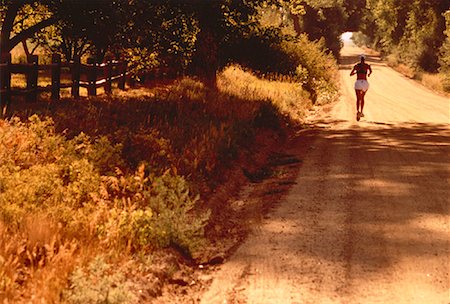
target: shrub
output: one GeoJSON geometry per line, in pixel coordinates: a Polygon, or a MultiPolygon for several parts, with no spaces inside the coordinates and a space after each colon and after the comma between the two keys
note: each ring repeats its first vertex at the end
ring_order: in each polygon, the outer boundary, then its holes
{"type": "MultiPolygon", "coordinates": [[[[230,44],[226,51],[228,56],[245,68],[249,68],[256,71],[261,74],[266,74],[290,76],[295,76],[295,81],[299,82],[310,94],[310,98],[319,104],[327,103],[333,100],[337,97],[338,90],[337,85],[337,65],[332,53],[327,49],[325,39],[321,39],[317,41],[310,41],[307,35],[303,34],[297,37],[283,34],[281,28],[271,27],[266,27],[253,30],[244,38],[235,42],[235,44],[230,44]]],[[[334,44],[328,41],[328,45],[334,44]]],[[[339,45],[335,50],[340,49],[339,45]]]]}
{"type": "Polygon", "coordinates": [[[129,67],[132,72],[132,77],[138,81],[142,81],[145,75],[151,71],[155,70],[160,65],[160,61],[157,53],[147,48],[141,48],[135,47],[137,48],[130,48],[125,50],[124,55],[125,58],[129,64],[129,67]]]}
{"type": "Polygon", "coordinates": [[[63,136],[56,134],[52,121],[48,119],[42,120],[35,116],[31,116],[28,123],[23,123],[16,119],[4,124],[0,130],[0,142],[2,157],[0,163],[0,217],[9,227],[17,227],[26,215],[37,211],[47,213],[51,218],[72,228],[76,231],[84,223],[79,223],[80,218],[72,210],[82,209],[92,203],[91,195],[99,190],[101,171],[110,172],[112,167],[122,164],[118,153],[121,146],[114,146],[104,137],[92,142],[86,134],[81,134],[70,140],[66,140],[63,136]]]}
{"type": "Polygon", "coordinates": [[[190,255],[203,242],[203,229],[209,217],[209,212],[199,213],[193,211],[199,198],[190,194],[188,186],[184,178],[167,173],[159,177],[150,177],[145,175],[145,167],[142,165],[134,176],[109,177],[105,182],[104,186],[108,197],[114,197],[112,203],[114,207],[108,213],[108,221],[100,228],[100,232],[107,242],[120,245],[121,244],[136,249],[149,246],[158,247],[176,246],[190,255]]]}
{"type": "MultiPolygon", "coordinates": [[[[120,97],[93,99],[83,102],[63,101],[41,111],[53,117],[49,119],[33,116],[23,123],[17,118],[0,122],[0,225],[4,225],[6,231],[2,236],[13,236],[7,244],[19,244],[10,251],[0,238],[0,273],[8,276],[0,282],[8,300],[14,299],[20,294],[38,294],[51,302],[56,300],[75,266],[83,263],[86,256],[95,256],[100,250],[106,253],[141,254],[157,248],[171,246],[188,255],[193,255],[204,244],[203,231],[210,214],[199,205],[199,198],[189,190],[207,192],[219,182],[231,161],[248,152],[260,132],[265,135],[280,134],[284,128],[284,119],[300,121],[311,105],[308,95],[294,79],[286,76],[269,79],[260,78],[238,67],[230,67],[219,76],[220,91],[210,90],[194,79],[185,78],[168,87],[143,94],[125,93],[120,97]],[[45,227],[58,238],[54,246],[49,245],[49,240],[30,245],[27,240],[33,228],[25,223],[27,218],[36,218],[37,214],[45,219],[34,227],[53,223],[45,227]],[[19,277],[12,275],[17,271],[28,275],[19,277]],[[56,252],[54,261],[45,258],[56,252]],[[24,258],[15,260],[18,251],[24,258]],[[25,258],[28,253],[33,259],[25,258]]],[[[105,300],[101,291],[88,289],[94,284],[81,285],[82,281],[90,282],[93,273],[88,268],[78,268],[70,279],[71,287],[66,297],[74,302],[105,300]],[[83,290],[87,290],[86,294],[95,294],[90,298],[83,298],[83,290]]],[[[126,280],[115,276],[116,272],[109,268],[104,273],[105,277],[114,281],[110,289],[125,284],[126,280]]]]}
{"type": "Polygon", "coordinates": [[[370,39],[368,36],[361,32],[354,32],[352,36],[352,40],[357,46],[364,47],[370,46],[370,39]]]}
{"type": "MultiPolygon", "coordinates": [[[[199,200],[198,196],[190,194],[188,184],[183,177],[167,172],[161,176],[153,175],[143,164],[135,174],[125,174],[118,168],[112,170],[113,166],[123,164],[120,156],[120,145],[112,145],[104,136],[94,140],[82,133],[70,139],[56,133],[52,121],[32,116],[26,124],[16,119],[1,124],[0,131],[0,153],[4,154],[0,162],[0,226],[1,230],[0,245],[0,296],[4,295],[11,300],[18,293],[11,290],[32,287],[38,289],[39,284],[49,283],[44,276],[40,279],[40,274],[46,274],[48,278],[54,278],[55,287],[60,289],[71,267],[63,267],[62,264],[71,265],[75,263],[75,248],[107,245],[108,250],[123,249],[124,245],[135,251],[150,248],[173,246],[189,254],[198,248],[203,242],[203,229],[209,217],[209,212],[199,212],[194,210],[199,200]],[[37,234],[31,230],[47,229],[46,234],[55,236],[54,240],[47,237],[35,242],[37,234]],[[29,218],[34,219],[32,227],[27,223],[29,218]],[[56,275],[56,269],[63,269],[56,275]],[[15,153],[5,153],[9,150],[15,153]]],[[[71,279],[71,289],[67,297],[72,303],[95,303],[103,301],[110,303],[128,303],[127,292],[120,283],[123,279],[108,267],[96,262],[89,270],[76,270],[71,279]],[[92,280],[97,281],[99,285],[92,284],[92,280]]],[[[45,290],[46,295],[53,292],[45,290]]],[[[44,290],[40,290],[39,294],[44,294],[44,290]]]]}
{"type": "Polygon", "coordinates": [[[287,55],[282,46],[282,42],[287,39],[291,39],[290,37],[282,34],[280,28],[276,27],[268,27],[263,29],[256,29],[243,38],[228,45],[225,50],[228,54],[228,57],[232,59],[232,62],[237,62],[243,67],[264,73],[274,73],[289,74],[295,65],[294,59],[287,55]]]}
{"type": "Polygon", "coordinates": [[[441,92],[445,91],[444,88],[445,79],[444,75],[440,74],[434,74],[423,72],[421,76],[421,83],[425,86],[435,91],[439,91],[441,92]]]}
{"type": "Polygon", "coordinates": [[[77,304],[125,304],[138,303],[138,298],[132,293],[132,283],[128,281],[123,273],[115,269],[102,258],[98,256],[86,268],[78,267],[72,274],[69,279],[70,285],[64,294],[64,298],[68,303],[77,304]]]}
{"type": "Polygon", "coordinates": [[[306,35],[302,34],[294,41],[288,41],[283,43],[283,48],[288,55],[295,59],[295,66],[294,70],[298,79],[306,90],[311,93],[312,101],[320,104],[324,104],[332,101],[337,98],[338,90],[337,66],[334,58],[331,53],[327,53],[324,44],[324,40],[314,41],[310,41],[306,35]]]}

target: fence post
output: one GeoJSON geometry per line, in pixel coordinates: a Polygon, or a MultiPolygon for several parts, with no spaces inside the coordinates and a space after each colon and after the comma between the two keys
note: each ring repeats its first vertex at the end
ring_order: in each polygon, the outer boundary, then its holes
{"type": "Polygon", "coordinates": [[[11,62],[11,53],[1,53],[0,63],[2,66],[0,69],[0,99],[1,115],[4,116],[7,111],[11,101],[11,72],[10,68],[11,62]]]}
{"type": "Polygon", "coordinates": [[[110,61],[108,61],[105,68],[105,76],[106,80],[104,89],[105,89],[106,94],[111,94],[112,90],[112,62],[110,61]]]}
{"type": "Polygon", "coordinates": [[[96,91],[97,71],[97,66],[95,58],[88,58],[87,62],[90,66],[88,69],[88,73],[87,77],[88,83],[88,96],[96,96],[97,90],[96,91]]]}
{"type": "Polygon", "coordinates": [[[120,90],[125,90],[126,74],[127,64],[125,61],[121,61],[119,64],[119,69],[121,76],[119,80],[118,86],[120,90]]]}
{"type": "Polygon", "coordinates": [[[60,100],[60,96],[61,78],[60,80],[61,72],[61,55],[57,54],[52,54],[52,90],[51,99],[55,101],[56,101],[60,100]]]}
{"type": "Polygon", "coordinates": [[[26,98],[28,102],[36,102],[37,98],[37,93],[38,93],[37,89],[38,79],[38,56],[36,55],[30,55],[29,58],[29,64],[32,64],[31,65],[26,77],[27,79],[27,98],[26,98]]]}
{"type": "Polygon", "coordinates": [[[79,95],[80,83],[80,75],[81,65],[81,61],[79,57],[75,57],[72,66],[71,70],[72,76],[72,84],[71,93],[72,97],[77,98],[79,98],[80,94],[79,95]]]}

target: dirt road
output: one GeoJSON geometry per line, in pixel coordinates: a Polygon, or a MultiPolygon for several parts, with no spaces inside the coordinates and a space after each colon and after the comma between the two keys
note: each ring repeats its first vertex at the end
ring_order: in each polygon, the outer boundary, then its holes
{"type": "Polygon", "coordinates": [[[294,186],[281,204],[259,223],[247,240],[221,267],[208,290],[202,297],[202,303],[407,303],[450,304],[450,255],[449,248],[450,226],[449,202],[450,162],[450,100],[432,93],[388,68],[376,57],[368,56],[367,60],[374,70],[369,80],[371,87],[366,97],[365,117],[359,122],[355,121],[353,78],[349,77],[350,69],[361,50],[347,46],[344,50],[341,71],[343,97],[328,114],[315,118],[315,127],[305,142],[310,146],[294,186]]]}

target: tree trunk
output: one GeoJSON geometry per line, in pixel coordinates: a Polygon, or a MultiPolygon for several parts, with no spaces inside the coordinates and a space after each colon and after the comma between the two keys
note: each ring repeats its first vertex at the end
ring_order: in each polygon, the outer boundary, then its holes
{"type": "Polygon", "coordinates": [[[290,14],[293,21],[294,29],[296,33],[296,35],[300,35],[302,31],[300,23],[300,20],[299,15],[290,13],[292,14],[290,14]]]}
{"type": "Polygon", "coordinates": [[[2,62],[8,58],[8,55],[11,49],[10,42],[10,36],[13,29],[13,24],[19,10],[20,6],[19,1],[13,1],[8,7],[6,13],[1,29],[0,36],[0,44],[1,56],[2,62]]]}
{"type": "Polygon", "coordinates": [[[29,60],[31,53],[30,54],[29,49],[25,38],[23,41],[22,39],[22,45],[27,58],[27,62],[29,62],[29,60]]]}
{"type": "Polygon", "coordinates": [[[213,34],[207,29],[202,29],[198,35],[197,40],[196,51],[193,57],[191,65],[192,66],[191,70],[195,76],[197,76],[203,81],[205,85],[211,88],[216,88],[216,83],[218,63],[218,54],[217,56],[218,49],[216,40],[213,34]]]}
{"type": "Polygon", "coordinates": [[[213,1],[209,2],[205,1],[197,4],[197,19],[199,23],[200,31],[197,36],[196,47],[195,45],[196,51],[193,56],[191,66],[189,70],[196,76],[197,76],[203,81],[205,85],[211,88],[216,88],[217,70],[219,66],[219,55],[218,57],[219,46],[217,34],[217,31],[220,30],[217,21],[219,16],[221,16],[221,9],[219,4],[213,1]]]}
{"type": "Polygon", "coordinates": [[[12,1],[11,4],[7,5],[7,9],[3,23],[1,28],[0,37],[0,47],[3,59],[3,55],[8,53],[17,45],[24,40],[30,37],[44,28],[54,23],[57,20],[53,18],[46,19],[18,33],[11,38],[11,33],[13,30],[14,25],[14,21],[20,8],[24,3],[21,1],[12,1]]]}

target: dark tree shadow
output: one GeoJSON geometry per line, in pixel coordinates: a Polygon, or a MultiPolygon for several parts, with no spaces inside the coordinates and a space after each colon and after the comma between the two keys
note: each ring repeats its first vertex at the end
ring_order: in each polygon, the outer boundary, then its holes
{"type": "Polygon", "coordinates": [[[313,225],[300,233],[287,235],[287,243],[293,254],[303,257],[313,257],[329,263],[342,263],[344,259],[354,267],[362,268],[361,275],[371,275],[384,272],[401,260],[408,258],[418,258],[425,259],[438,256],[447,257],[449,248],[448,227],[449,205],[449,181],[450,130],[448,125],[439,124],[414,123],[397,125],[378,122],[367,122],[367,128],[358,126],[352,129],[320,128],[317,132],[317,141],[324,150],[318,152],[324,160],[324,166],[330,166],[316,173],[306,172],[310,167],[299,168],[299,187],[308,188],[320,182],[321,188],[318,193],[298,192],[305,196],[296,198],[291,203],[296,204],[299,212],[282,218],[277,218],[277,212],[273,212],[270,218],[294,226],[305,219],[299,216],[309,214],[316,217],[313,225]],[[324,221],[328,217],[320,217],[327,212],[345,218],[346,227],[332,227],[333,223],[324,221]],[[344,247],[332,253],[324,243],[339,237],[345,237],[344,247]],[[311,247],[299,249],[298,244],[302,243],[302,239],[312,235],[317,235],[311,247]],[[345,156],[346,161],[342,163],[333,163],[335,154],[345,156]],[[420,224],[437,218],[438,228],[420,224]],[[319,205],[310,204],[315,196],[324,199],[319,205]],[[393,247],[397,254],[392,256],[393,247]],[[339,189],[329,187],[339,185],[339,189]]]}

